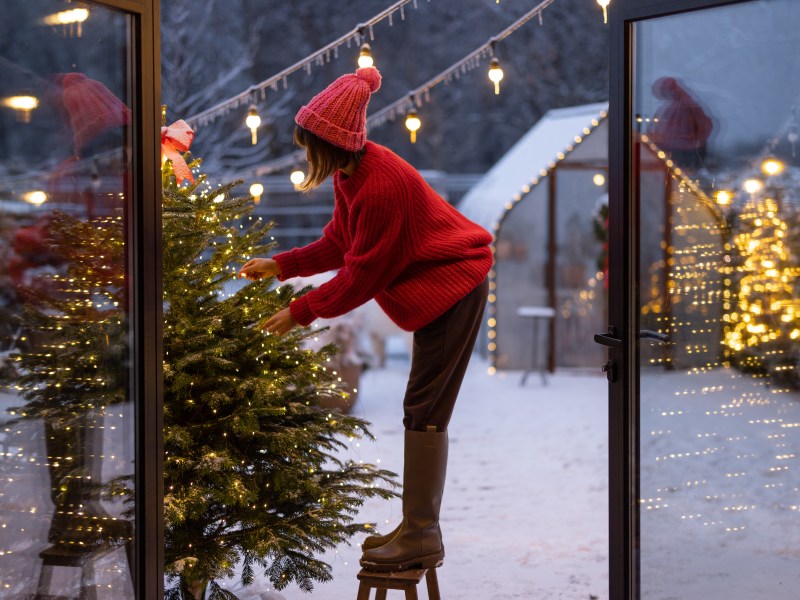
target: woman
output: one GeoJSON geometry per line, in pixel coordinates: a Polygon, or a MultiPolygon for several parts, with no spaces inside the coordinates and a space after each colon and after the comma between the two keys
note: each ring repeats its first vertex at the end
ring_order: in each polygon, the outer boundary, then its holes
{"type": "Polygon", "coordinates": [[[366,110],[370,95],[380,87],[381,77],[376,69],[370,67],[342,76],[300,109],[296,116],[295,141],[306,149],[310,172],[302,189],[311,190],[333,175],[335,200],[334,214],[318,241],[268,258],[253,258],[242,267],[239,275],[254,280],[275,275],[280,280],[338,269],[337,275],[272,316],[263,326],[268,332],[282,336],[297,325],[307,326],[317,318],[337,317],[374,298],[390,318],[403,329],[414,332],[411,370],[403,404],[405,431],[402,522],[389,535],[368,537],[363,544],[362,567],[378,571],[396,571],[414,567],[431,568],[440,565],[444,556],[439,517],[447,463],[447,427],[476,338],[487,296],[486,276],[492,264],[491,234],[467,219],[435,193],[414,168],[389,149],[366,140],[366,110]]]}

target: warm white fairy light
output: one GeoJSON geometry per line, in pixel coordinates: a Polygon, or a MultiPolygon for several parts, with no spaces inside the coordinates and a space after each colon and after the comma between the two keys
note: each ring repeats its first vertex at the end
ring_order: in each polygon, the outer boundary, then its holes
{"type": "Polygon", "coordinates": [[[421,125],[421,121],[416,112],[412,110],[407,115],[405,120],[405,124],[406,128],[410,131],[410,137],[411,143],[416,143],[416,132],[420,129],[421,125]]]}
{"type": "Polygon", "coordinates": [[[371,52],[371,48],[369,44],[365,42],[361,46],[358,58],[357,63],[360,68],[366,68],[374,66],[374,60],[371,52]]]}
{"type": "Polygon", "coordinates": [[[251,140],[254,146],[257,142],[257,130],[261,123],[261,119],[258,113],[256,105],[251,105],[248,112],[245,122],[246,126],[251,129],[251,140]]]}
{"type": "Polygon", "coordinates": [[[499,61],[496,57],[491,60],[490,67],[488,74],[489,79],[494,83],[495,94],[499,96],[500,90],[499,85],[504,76],[502,68],[500,66],[499,61]]]}
{"type": "Polygon", "coordinates": [[[44,191],[38,190],[28,192],[23,195],[23,199],[27,202],[36,206],[40,205],[47,201],[48,197],[44,191]]]}
{"type": "Polygon", "coordinates": [[[256,182],[250,185],[249,191],[251,196],[253,197],[256,204],[260,203],[261,197],[264,191],[264,187],[260,182],[256,182]]]}
{"type": "Polygon", "coordinates": [[[595,175],[594,173],[592,180],[594,185],[600,187],[604,185],[606,180],[605,177],[602,173],[596,173],[595,175]]]}
{"type": "Polygon", "coordinates": [[[607,13],[607,9],[610,3],[610,0],[597,0],[597,3],[601,6],[603,11],[604,23],[608,23],[607,13]]]}
{"type": "Polygon", "coordinates": [[[768,158],[762,162],[761,168],[764,173],[769,176],[779,175],[784,169],[784,163],[774,158],[768,158]]]}
{"type": "Polygon", "coordinates": [[[15,110],[19,121],[25,123],[30,123],[31,112],[37,108],[39,104],[39,100],[35,96],[27,95],[18,95],[3,99],[2,104],[15,110]]]}
{"type": "Polygon", "coordinates": [[[754,194],[758,192],[763,188],[763,184],[760,180],[753,178],[749,178],[743,182],[742,186],[744,190],[750,194],[754,194]]]}
{"type": "Polygon", "coordinates": [[[290,177],[290,181],[296,186],[298,186],[304,182],[306,175],[301,169],[297,168],[291,172],[290,177]]]}

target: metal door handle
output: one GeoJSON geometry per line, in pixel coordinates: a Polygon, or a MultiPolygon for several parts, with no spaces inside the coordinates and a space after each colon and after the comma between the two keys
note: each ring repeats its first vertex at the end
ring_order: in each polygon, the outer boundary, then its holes
{"type": "MultiPolygon", "coordinates": [[[[616,331],[613,326],[609,326],[607,333],[599,334],[594,334],[594,341],[599,344],[603,345],[610,348],[622,349],[622,340],[616,336],[616,331]]],[[[650,330],[639,330],[639,338],[653,341],[664,344],[669,343],[669,336],[662,333],[650,330]]]]}
{"type": "Polygon", "coordinates": [[[669,342],[669,336],[665,334],[658,332],[650,330],[639,330],[639,339],[645,339],[650,340],[665,344],[669,342]]]}
{"type": "Polygon", "coordinates": [[[622,347],[622,340],[616,337],[616,332],[614,326],[609,326],[607,333],[599,334],[594,334],[594,341],[599,344],[610,348],[621,349],[622,347]]]}

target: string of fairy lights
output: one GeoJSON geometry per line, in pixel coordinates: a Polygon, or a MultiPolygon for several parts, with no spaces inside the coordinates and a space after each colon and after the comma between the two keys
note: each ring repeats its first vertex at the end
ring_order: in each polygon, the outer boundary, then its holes
{"type": "MultiPolygon", "coordinates": [[[[511,24],[484,43],[427,81],[368,117],[367,124],[371,129],[403,116],[412,143],[416,143],[417,135],[423,124],[419,111],[423,104],[430,101],[430,92],[436,86],[449,83],[481,65],[485,59],[489,59],[488,77],[496,94],[500,94],[500,84],[505,75],[495,51],[497,45],[525,24],[538,17],[541,25],[543,11],[557,0],[543,0],[511,24]]],[[[349,33],[315,52],[286,69],[268,78],[245,91],[225,100],[202,112],[187,118],[186,122],[195,127],[208,124],[216,117],[230,112],[245,104],[250,105],[243,122],[250,131],[252,144],[256,144],[258,139],[257,132],[262,123],[257,104],[259,100],[265,100],[267,90],[277,91],[280,86],[287,87],[287,75],[302,70],[309,72],[313,64],[322,64],[330,60],[331,56],[338,57],[338,49],[343,45],[350,46],[350,41],[357,42],[365,38],[365,29],[369,29],[369,40],[374,43],[372,25],[403,8],[397,3],[367,22],[368,26],[361,24],[349,33]]],[[[254,171],[256,177],[291,168],[290,181],[297,186],[305,180],[305,173],[298,166],[304,155],[302,151],[295,151],[262,164],[254,171]]],[[[359,67],[375,66],[370,43],[361,41],[357,61],[359,67]]],[[[255,182],[252,195],[260,197],[263,192],[263,185],[255,182]]],[[[609,0],[596,0],[605,12],[609,4],[609,0]]]]}

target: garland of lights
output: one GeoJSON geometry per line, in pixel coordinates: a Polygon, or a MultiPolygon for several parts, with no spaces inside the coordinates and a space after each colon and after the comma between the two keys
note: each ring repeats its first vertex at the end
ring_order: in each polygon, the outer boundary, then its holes
{"type": "MultiPolygon", "coordinates": [[[[374,40],[373,26],[387,18],[391,27],[394,14],[399,11],[401,20],[405,20],[405,5],[411,2],[416,10],[419,0],[399,0],[366,22],[359,24],[349,32],[278,73],[252,86],[248,89],[201,112],[184,119],[188,123],[194,128],[207,125],[219,117],[244,104],[249,104],[248,125],[253,131],[260,123],[255,107],[257,96],[265,100],[267,88],[276,92],[280,83],[285,90],[288,86],[287,77],[303,68],[309,75],[313,65],[321,66],[331,61],[331,56],[338,58],[339,47],[345,45],[348,49],[353,42],[361,45],[360,58],[362,63],[371,56],[369,44],[364,41],[368,34],[370,41],[374,40]]],[[[255,132],[252,139],[255,140],[255,132]]]]}
{"type": "MultiPolygon", "coordinates": [[[[421,107],[424,102],[430,102],[430,90],[441,83],[447,84],[479,66],[484,58],[489,57],[491,62],[488,76],[494,86],[495,92],[499,94],[499,83],[503,77],[503,73],[495,54],[495,45],[538,16],[541,25],[543,10],[552,4],[557,0],[543,0],[536,6],[486,42],[424,83],[397,100],[384,107],[367,118],[367,126],[373,128],[394,120],[400,115],[406,115],[405,124],[411,135],[412,144],[416,141],[416,132],[421,128],[422,122],[415,109],[421,107]]],[[[288,168],[299,163],[304,155],[304,151],[298,150],[263,164],[254,171],[255,176],[261,176],[288,168]]],[[[294,175],[293,183],[295,178],[302,182],[299,175],[294,175]]]]}

